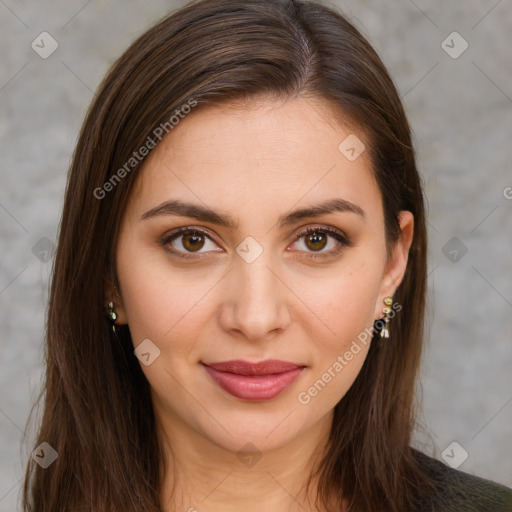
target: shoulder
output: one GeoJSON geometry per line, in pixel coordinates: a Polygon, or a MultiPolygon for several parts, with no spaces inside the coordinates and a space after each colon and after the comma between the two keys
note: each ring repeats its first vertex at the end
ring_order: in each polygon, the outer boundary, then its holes
{"type": "Polygon", "coordinates": [[[437,485],[437,492],[425,503],[420,512],[512,512],[512,489],[492,481],[451,468],[442,462],[419,452],[415,451],[417,456],[417,460],[425,472],[437,485]]]}

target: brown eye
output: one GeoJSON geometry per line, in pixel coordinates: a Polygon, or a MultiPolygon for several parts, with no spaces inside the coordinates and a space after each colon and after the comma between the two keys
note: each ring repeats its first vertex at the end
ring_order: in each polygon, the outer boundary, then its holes
{"type": "Polygon", "coordinates": [[[204,237],[200,232],[193,231],[189,233],[182,234],[183,239],[182,240],[182,244],[185,249],[189,251],[196,251],[202,248],[205,242],[204,237]]]}
{"type": "MultiPolygon", "coordinates": [[[[299,252],[306,253],[307,257],[312,258],[329,258],[337,255],[345,248],[353,245],[350,239],[342,232],[337,229],[327,227],[323,228],[317,228],[306,229],[296,236],[296,244],[302,243],[303,247],[299,248],[299,252]]],[[[186,227],[188,228],[182,228],[162,239],[161,244],[167,247],[167,251],[182,258],[200,258],[199,254],[206,253],[204,257],[210,256],[214,253],[223,252],[213,240],[211,235],[202,230],[186,227]],[[213,246],[208,248],[209,243],[213,246]]]]}
{"type": "Polygon", "coordinates": [[[327,244],[327,235],[321,232],[313,231],[305,236],[305,242],[307,247],[314,251],[322,250],[327,244]]]}
{"type": "Polygon", "coordinates": [[[199,257],[199,254],[215,252],[219,252],[219,248],[213,241],[210,235],[200,230],[188,228],[183,228],[164,238],[161,242],[163,246],[167,246],[168,251],[180,257],[187,258],[199,257]],[[209,243],[213,247],[207,247],[209,243]]]}
{"type": "Polygon", "coordinates": [[[295,244],[300,245],[296,248],[301,252],[305,252],[308,257],[313,258],[328,258],[338,255],[344,248],[353,246],[351,240],[342,232],[336,229],[327,227],[323,228],[316,227],[304,230],[298,234],[295,244]],[[303,248],[299,246],[303,245],[303,248]]]}

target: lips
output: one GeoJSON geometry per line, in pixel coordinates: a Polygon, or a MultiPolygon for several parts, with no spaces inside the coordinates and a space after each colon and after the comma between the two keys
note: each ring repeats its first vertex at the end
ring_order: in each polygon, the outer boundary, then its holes
{"type": "Polygon", "coordinates": [[[305,365],[276,360],[269,360],[253,363],[241,360],[234,360],[225,362],[209,363],[202,363],[207,372],[220,387],[235,397],[251,401],[268,400],[277,396],[293,384],[305,368],[305,365]]]}
{"type": "Polygon", "coordinates": [[[241,360],[233,360],[216,363],[203,363],[207,366],[216,370],[226,372],[242,375],[250,375],[248,376],[277,374],[285,372],[305,366],[298,364],[277,360],[267,360],[256,363],[252,363],[241,360]]]}

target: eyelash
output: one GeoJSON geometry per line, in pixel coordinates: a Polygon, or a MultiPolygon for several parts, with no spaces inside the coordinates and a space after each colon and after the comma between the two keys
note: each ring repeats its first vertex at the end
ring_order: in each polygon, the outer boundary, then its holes
{"type": "MultiPolygon", "coordinates": [[[[339,243],[338,247],[325,253],[308,253],[310,258],[315,259],[323,259],[338,255],[345,248],[353,245],[349,238],[342,232],[336,229],[328,227],[310,227],[298,233],[294,242],[296,242],[306,235],[314,232],[321,233],[325,233],[336,239],[339,243]]],[[[197,233],[205,236],[212,241],[214,241],[212,237],[206,232],[200,229],[187,226],[179,229],[165,237],[161,242],[161,246],[166,246],[166,249],[172,254],[184,259],[198,259],[199,256],[193,253],[186,253],[167,247],[174,239],[186,233],[197,233]]]]}

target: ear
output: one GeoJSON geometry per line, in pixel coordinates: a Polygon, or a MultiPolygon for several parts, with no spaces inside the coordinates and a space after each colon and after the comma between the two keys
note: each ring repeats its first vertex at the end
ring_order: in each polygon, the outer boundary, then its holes
{"type": "Polygon", "coordinates": [[[381,288],[376,306],[375,314],[375,318],[380,318],[383,316],[382,311],[384,305],[383,301],[385,297],[393,296],[396,290],[402,281],[407,267],[409,251],[412,242],[414,230],[414,217],[411,212],[403,210],[399,215],[399,221],[401,233],[393,247],[391,255],[387,262],[381,283],[381,288]]]}
{"type": "Polygon", "coordinates": [[[108,307],[109,302],[113,302],[114,311],[116,312],[117,316],[117,324],[127,324],[127,319],[121,294],[120,290],[114,284],[110,275],[104,276],[105,302],[105,309],[107,313],[108,307]]]}

